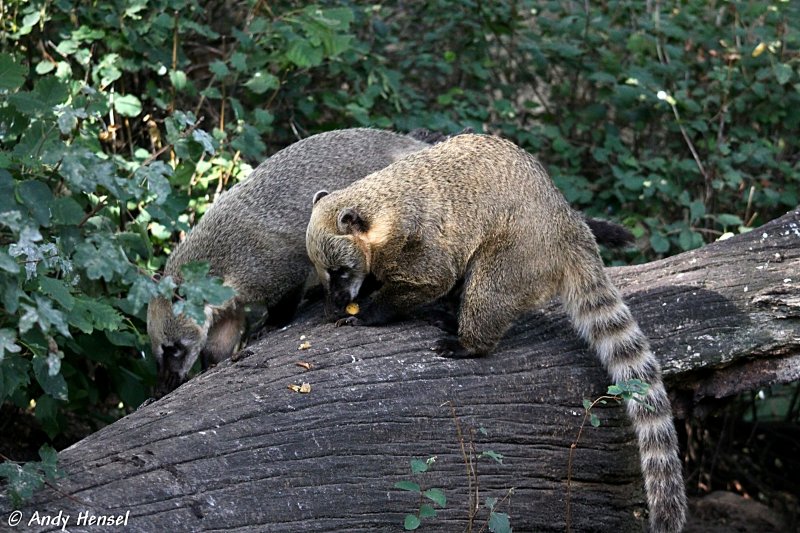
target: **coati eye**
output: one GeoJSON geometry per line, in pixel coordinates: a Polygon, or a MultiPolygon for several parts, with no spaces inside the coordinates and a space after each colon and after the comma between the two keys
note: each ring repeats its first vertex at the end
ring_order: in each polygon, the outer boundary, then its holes
{"type": "Polygon", "coordinates": [[[177,341],[175,345],[163,345],[162,347],[163,355],[167,357],[179,357],[185,348],[185,344],[181,341],[177,341]]]}
{"type": "Polygon", "coordinates": [[[169,357],[173,357],[177,356],[179,350],[177,346],[169,345],[165,346],[162,346],[163,354],[164,356],[169,357]]]}
{"type": "Polygon", "coordinates": [[[334,268],[328,269],[328,273],[331,279],[335,279],[346,280],[350,277],[349,271],[343,267],[334,268]]]}

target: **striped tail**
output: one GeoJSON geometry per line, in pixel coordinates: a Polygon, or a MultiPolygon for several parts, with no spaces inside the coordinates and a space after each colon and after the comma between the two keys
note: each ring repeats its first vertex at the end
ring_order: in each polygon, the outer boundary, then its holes
{"type": "Polygon", "coordinates": [[[652,353],[648,342],[617,290],[605,274],[599,258],[595,256],[582,264],[580,271],[569,274],[562,292],[564,306],[579,334],[595,351],[614,383],[638,378],[651,386],[643,401],[652,406],[652,411],[638,401],[627,401],[627,411],[638,437],[641,463],[650,516],[650,532],[655,533],[678,532],[684,527],[686,511],[686,495],[678,449],[677,436],[672,417],[671,406],[662,381],[660,365],[652,353]]]}

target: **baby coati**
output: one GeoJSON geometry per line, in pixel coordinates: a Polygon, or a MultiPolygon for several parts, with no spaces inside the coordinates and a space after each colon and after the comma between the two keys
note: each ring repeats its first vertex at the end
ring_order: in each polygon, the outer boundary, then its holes
{"type": "Polygon", "coordinates": [[[281,327],[294,315],[313,270],[305,252],[304,234],[311,208],[307,199],[321,187],[341,188],[409,154],[431,146],[408,136],[374,129],[358,128],[321,133],[302,140],[278,152],[256,168],[248,178],[221,195],[184,240],[174,250],[167,260],[164,273],[180,281],[180,267],[191,261],[207,261],[210,265],[210,273],[223,279],[224,284],[236,289],[236,296],[222,307],[206,309],[207,320],[201,327],[185,315],[174,316],[171,302],[162,298],[153,298],[148,307],[147,329],[159,369],[157,395],[161,395],[181,385],[199,355],[204,366],[228,358],[240,341],[245,323],[245,305],[258,303],[267,309],[266,323],[281,327]]]}
{"type": "Polygon", "coordinates": [[[461,135],[409,156],[335,193],[318,192],[313,199],[313,209],[307,232],[307,250],[326,291],[328,310],[339,317],[354,299],[348,312],[358,314],[338,321],[356,325],[378,325],[447,294],[458,284],[462,285],[457,338],[445,338],[434,347],[441,355],[452,357],[484,356],[492,351],[513,322],[523,312],[559,296],[577,332],[592,347],[615,383],[637,378],[651,385],[642,402],[627,401],[627,410],[637,433],[650,515],[651,532],[680,531],[685,521],[686,497],[670,403],[662,381],[660,367],[636,321],[605,272],[595,238],[583,217],[569,206],[538,161],[511,142],[485,135],[461,135]],[[357,298],[366,279],[377,288],[369,298],[357,298]]]}

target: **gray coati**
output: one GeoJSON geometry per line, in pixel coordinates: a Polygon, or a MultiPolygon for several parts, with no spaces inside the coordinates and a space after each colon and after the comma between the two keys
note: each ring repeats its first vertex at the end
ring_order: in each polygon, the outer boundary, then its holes
{"type": "Polygon", "coordinates": [[[671,406],[662,381],[660,367],[636,321],[605,272],[595,238],[583,217],[569,206],[537,159],[508,141],[485,135],[461,135],[409,156],[335,193],[318,192],[313,198],[313,209],[307,232],[307,250],[326,291],[327,309],[342,317],[346,306],[355,300],[360,308],[351,305],[350,317],[339,319],[338,324],[377,325],[443,296],[460,283],[461,298],[458,319],[458,337],[441,339],[433,349],[447,357],[483,356],[492,351],[518,315],[558,295],[578,334],[592,347],[615,383],[637,378],[651,385],[642,402],[627,401],[627,411],[637,432],[652,532],[679,532],[685,521],[686,497],[671,406]],[[365,299],[361,287],[370,277],[377,290],[365,299]]]}
{"type": "Polygon", "coordinates": [[[205,366],[228,358],[240,341],[245,324],[245,305],[258,303],[266,307],[266,323],[280,327],[292,319],[307,284],[313,282],[313,268],[306,255],[304,235],[311,208],[306,198],[322,187],[337,189],[384,167],[408,154],[427,148],[429,144],[399,133],[363,128],[356,128],[318,134],[300,141],[278,152],[256,168],[249,177],[220,196],[168,258],[164,273],[180,281],[180,267],[191,261],[208,261],[211,274],[222,278],[224,284],[236,289],[236,296],[222,307],[206,309],[207,320],[201,327],[184,315],[174,316],[171,302],[162,298],[154,298],[148,306],[147,327],[159,371],[157,396],[168,392],[182,383],[199,355],[205,366]]]}

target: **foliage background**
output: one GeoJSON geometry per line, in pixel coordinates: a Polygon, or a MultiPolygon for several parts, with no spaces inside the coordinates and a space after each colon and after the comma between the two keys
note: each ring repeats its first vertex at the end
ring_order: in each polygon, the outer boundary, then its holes
{"type": "MultiPolygon", "coordinates": [[[[0,0],[0,394],[3,431],[29,431],[20,440],[38,443],[49,440],[59,447],[137,407],[148,395],[155,376],[145,332],[144,308],[154,293],[172,294],[174,285],[155,276],[171,247],[219,194],[270,154],[304,136],[335,128],[370,126],[404,131],[420,127],[452,133],[468,127],[508,137],[540,157],[571,203],[589,213],[622,221],[639,236],[638,248],[616,261],[640,262],[694,248],[728,233],[746,231],[798,205],[800,110],[800,4],[788,1],[516,1],[442,0],[390,3],[266,1],[116,0],[106,2],[0,0]],[[47,438],[17,421],[32,414],[47,438]]],[[[178,291],[190,306],[213,281],[199,276],[178,291]]]]}

